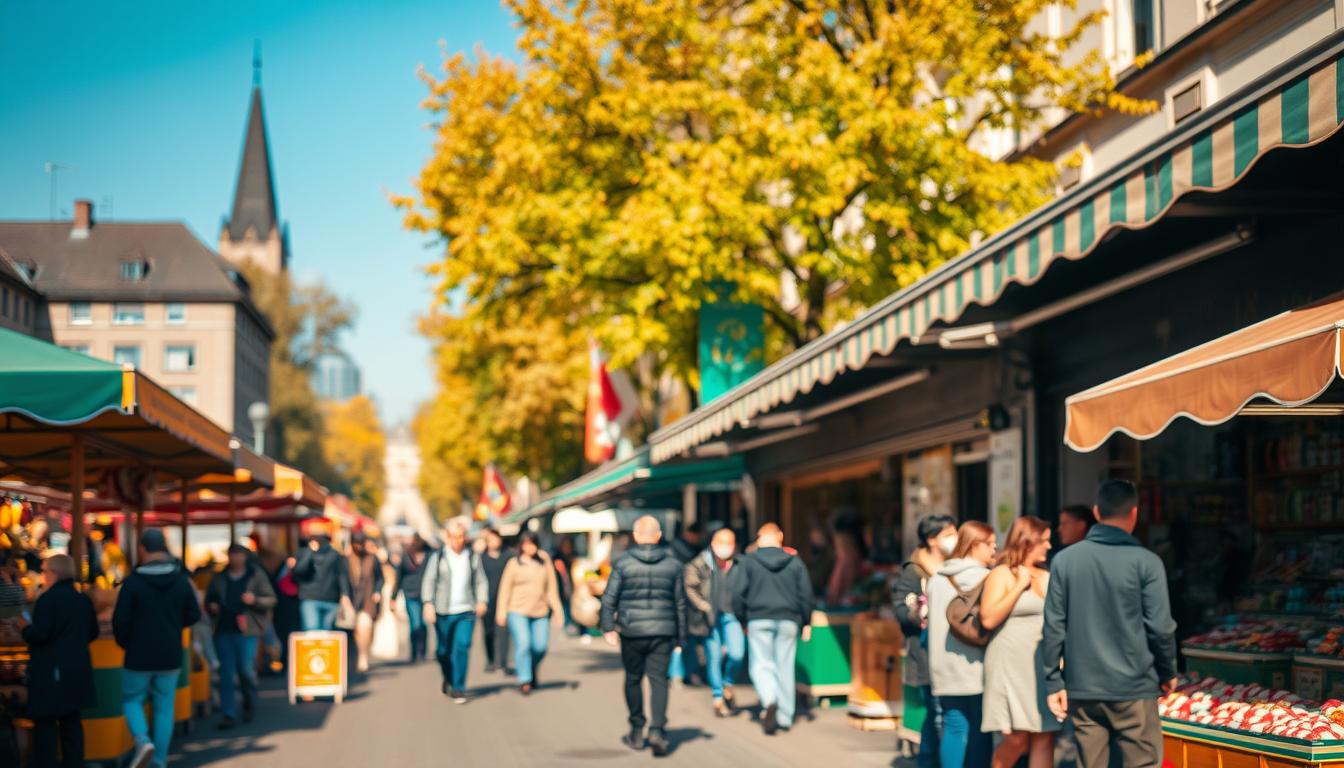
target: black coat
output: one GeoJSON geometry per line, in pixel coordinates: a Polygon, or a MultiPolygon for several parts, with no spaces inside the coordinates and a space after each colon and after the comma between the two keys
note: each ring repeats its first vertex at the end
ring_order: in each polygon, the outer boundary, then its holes
{"type": "Polygon", "coordinates": [[[221,623],[238,614],[244,618],[243,626],[226,629],[226,634],[241,629],[241,634],[248,637],[260,637],[265,634],[266,621],[271,611],[277,604],[276,594],[265,571],[260,566],[248,564],[244,577],[247,581],[242,591],[253,594],[255,600],[252,606],[234,606],[240,613],[232,614],[226,608],[229,578],[227,569],[216,574],[211,580],[206,590],[204,602],[207,607],[217,606],[212,618],[215,630],[219,634],[221,623]]]}
{"type": "Polygon", "coordinates": [[[345,557],[327,542],[323,541],[316,552],[309,548],[304,548],[297,554],[293,574],[299,590],[298,599],[330,602],[337,602],[342,597],[351,597],[351,591],[347,561],[345,557]]]}
{"type": "Polygon", "coordinates": [[[739,559],[738,564],[730,573],[730,580],[734,594],[734,612],[744,627],[750,619],[774,619],[794,621],[801,626],[809,626],[814,604],[814,597],[808,573],[800,558],[778,547],[759,548],[739,559]]]}
{"type": "Polygon", "coordinates": [[[906,684],[917,687],[930,684],[927,651],[922,637],[925,630],[925,619],[920,608],[925,604],[927,581],[931,576],[913,561],[907,561],[892,589],[895,616],[902,630],[906,652],[904,675],[903,679],[906,684]]]}
{"type": "Polygon", "coordinates": [[[29,646],[28,683],[29,712],[35,717],[55,717],[94,706],[96,698],[89,644],[99,636],[98,621],[90,598],[76,590],[72,581],[66,580],[56,584],[39,597],[33,610],[32,623],[21,631],[23,639],[29,646]]]}
{"type": "Polygon", "coordinates": [[[180,669],[183,663],[182,630],[197,623],[203,615],[195,591],[182,567],[176,561],[161,560],[146,563],[136,568],[121,586],[113,616],[113,627],[116,643],[125,650],[123,668],[134,671],[150,672],[180,669]]]}
{"type": "Polygon", "coordinates": [[[635,545],[614,563],[602,600],[601,625],[604,632],[618,630],[621,635],[631,637],[672,637],[684,645],[687,634],[687,606],[684,587],[683,566],[665,545],[635,545]]]}

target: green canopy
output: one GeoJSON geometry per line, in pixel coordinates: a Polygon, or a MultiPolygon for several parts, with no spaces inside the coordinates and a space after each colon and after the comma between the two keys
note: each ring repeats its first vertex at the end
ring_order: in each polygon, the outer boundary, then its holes
{"type": "Polygon", "coordinates": [[[745,463],[741,455],[711,460],[651,465],[649,448],[645,446],[629,458],[605,464],[586,474],[549,492],[537,503],[509,515],[501,522],[505,524],[520,523],[528,519],[554,511],[564,506],[589,504],[618,498],[625,499],[647,497],[655,494],[672,492],[691,484],[700,485],[735,481],[741,478],[745,470],[745,463]]]}
{"type": "Polygon", "coordinates": [[[122,410],[125,373],[120,365],[70,351],[8,329],[0,328],[0,412],[19,413],[49,425],[69,425],[81,423],[107,411],[122,410]]]}

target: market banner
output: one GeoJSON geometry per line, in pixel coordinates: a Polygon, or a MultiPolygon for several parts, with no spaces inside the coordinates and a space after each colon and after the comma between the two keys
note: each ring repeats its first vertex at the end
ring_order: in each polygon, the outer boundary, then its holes
{"type": "MultiPolygon", "coordinates": [[[[764,333],[764,310],[759,306],[731,301],[720,300],[702,303],[699,314],[699,346],[700,404],[710,402],[759,373],[765,367],[764,333]]],[[[730,285],[722,285],[715,290],[719,296],[729,296],[734,288],[730,285]]]]}
{"type": "Polygon", "coordinates": [[[488,464],[483,473],[483,484],[478,503],[473,512],[473,518],[478,521],[500,520],[510,512],[512,507],[511,496],[503,477],[494,464],[488,464]]]}

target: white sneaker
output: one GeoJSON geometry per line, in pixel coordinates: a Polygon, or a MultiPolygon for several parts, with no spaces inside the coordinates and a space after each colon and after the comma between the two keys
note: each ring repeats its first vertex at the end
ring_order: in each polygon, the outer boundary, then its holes
{"type": "Polygon", "coordinates": [[[148,768],[154,755],[154,745],[150,742],[144,742],[137,745],[130,762],[127,768],[148,768]]]}

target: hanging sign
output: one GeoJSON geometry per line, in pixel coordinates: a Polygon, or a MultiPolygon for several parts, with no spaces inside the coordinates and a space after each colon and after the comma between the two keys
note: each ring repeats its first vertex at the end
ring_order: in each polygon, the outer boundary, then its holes
{"type": "Polygon", "coordinates": [[[1021,513],[1022,487],[1022,433],[1020,428],[1013,428],[992,433],[990,440],[990,458],[989,519],[998,539],[998,544],[1002,546],[1013,523],[1021,513]]]}

